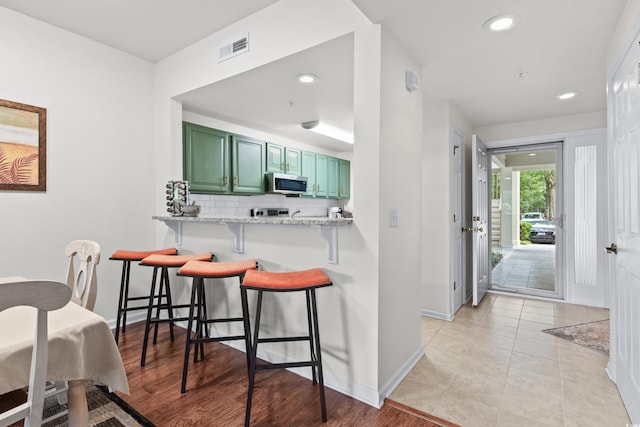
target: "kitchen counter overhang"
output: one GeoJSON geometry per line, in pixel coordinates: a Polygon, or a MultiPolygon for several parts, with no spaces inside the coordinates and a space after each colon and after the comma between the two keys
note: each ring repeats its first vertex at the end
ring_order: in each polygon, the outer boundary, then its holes
{"type": "Polygon", "coordinates": [[[183,216],[152,216],[152,219],[164,222],[174,231],[175,245],[182,246],[182,224],[186,222],[189,223],[202,223],[221,224],[226,225],[229,231],[233,234],[234,238],[233,246],[231,250],[236,253],[244,253],[244,224],[284,225],[303,226],[318,228],[320,233],[327,243],[327,257],[329,263],[338,264],[338,227],[349,227],[353,222],[352,218],[305,217],[304,216],[286,217],[226,217],[204,216],[193,217],[183,216]]]}

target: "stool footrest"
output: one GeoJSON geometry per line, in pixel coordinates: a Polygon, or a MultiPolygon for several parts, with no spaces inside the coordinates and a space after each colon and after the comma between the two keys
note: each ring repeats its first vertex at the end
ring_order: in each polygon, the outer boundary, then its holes
{"type": "Polygon", "coordinates": [[[149,323],[157,323],[174,322],[183,321],[187,321],[190,319],[187,317],[183,317],[165,318],[161,318],[153,317],[149,319],[149,323]]]}
{"type": "Polygon", "coordinates": [[[237,322],[241,322],[244,320],[241,316],[236,318],[229,318],[211,319],[201,320],[200,322],[201,324],[222,323],[237,322]]]}
{"type": "Polygon", "coordinates": [[[237,335],[239,336],[227,336],[215,337],[195,338],[191,338],[190,343],[191,345],[210,342],[217,342],[237,340],[244,340],[246,336],[242,335],[243,336],[237,335]]]}
{"type": "Polygon", "coordinates": [[[313,361],[303,361],[299,362],[288,362],[268,364],[258,364],[255,366],[256,370],[260,370],[277,369],[281,368],[304,367],[310,367],[317,366],[319,362],[313,361]]]}
{"type": "Polygon", "coordinates": [[[308,336],[293,336],[291,337],[269,338],[260,338],[258,339],[258,343],[264,343],[283,342],[304,341],[310,341],[310,337],[308,336]]]}

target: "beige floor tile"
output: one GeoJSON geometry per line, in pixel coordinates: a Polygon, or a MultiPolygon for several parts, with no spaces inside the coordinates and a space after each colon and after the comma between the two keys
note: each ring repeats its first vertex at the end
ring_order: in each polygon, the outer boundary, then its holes
{"type": "Polygon", "coordinates": [[[523,320],[540,323],[547,325],[547,328],[551,328],[555,326],[555,318],[553,314],[549,315],[527,312],[523,312],[520,319],[523,320]]]}
{"type": "Polygon", "coordinates": [[[476,401],[486,405],[498,408],[500,405],[505,384],[506,376],[500,377],[492,373],[487,374],[465,370],[455,376],[448,389],[447,395],[456,396],[465,401],[476,401]]]}
{"type": "Polygon", "coordinates": [[[514,385],[507,380],[501,404],[501,408],[509,408],[512,410],[517,408],[517,412],[524,418],[529,419],[543,419],[552,424],[558,426],[562,426],[564,421],[562,402],[562,396],[556,394],[550,395],[546,393],[543,387],[537,387],[535,392],[522,386],[514,385]]]}
{"type": "Polygon", "coordinates": [[[554,326],[547,323],[541,323],[536,321],[532,321],[524,319],[521,319],[518,325],[519,330],[520,329],[524,329],[532,331],[541,331],[545,329],[553,328],[554,326]]]}
{"type": "Polygon", "coordinates": [[[477,309],[466,304],[459,310],[453,322],[431,319],[422,321],[425,356],[393,392],[390,398],[443,419],[465,426],[511,426],[515,427],[546,426],[618,426],[623,427],[630,422],[615,386],[606,374],[607,357],[595,351],[542,332],[558,325],[569,325],[607,318],[608,310],[512,296],[488,294],[477,309]]]}
{"type": "Polygon", "coordinates": [[[418,382],[408,378],[405,378],[392,393],[389,397],[391,399],[427,413],[434,415],[441,397],[448,387],[436,382],[426,385],[422,382],[418,382]]]}
{"type": "Polygon", "coordinates": [[[560,378],[560,370],[559,361],[556,359],[551,359],[523,353],[513,352],[511,357],[510,368],[516,372],[521,371],[530,372],[553,377],[556,378],[560,378]]]}
{"type": "Polygon", "coordinates": [[[555,421],[542,418],[534,419],[526,418],[519,413],[518,408],[509,408],[501,407],[498,418],[497,427],[557,427],[559,426],[555,421]]]}
{"type": "Polygon", "coordinates": [[[446,392],[441,398],[433,414],[438,417],[465,427],[482,426],[492,426],[496,425],[499,409],[495,407],[489,406],[476,400],[470,400],[462,399],[458,396],[448,392],[446,392]]]}
{"type": "Polygon", "coordinates": [[[516,337],[513,349],[514,353],[515,352],[523,353],[540,357],[548,358],[558,360],[559,357],[557,345],[555,343],[551,344],[539,342],[532,341],[516,337]]]}

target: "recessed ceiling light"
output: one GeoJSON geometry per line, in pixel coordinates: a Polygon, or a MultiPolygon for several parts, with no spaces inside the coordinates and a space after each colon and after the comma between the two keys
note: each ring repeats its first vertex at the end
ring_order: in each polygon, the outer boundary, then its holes
{"type": "Polygon", "coordinates": [[[574,98],[576,95],[577,97],[577,92],[566,92],[556,96],[557,99],[562,100],[566,100],[574,98]]]}
{"type": "Polygon", "coordinates": [[[308,84],[310,83],[314,83],[318,78],[316,75],[312,74],[304,73],[306,74],[300,74],[296,76],[297,80],[302,83],[308,84]]]}
{"type": "Polygon", "coordinates": [[[500,32],[507,31],[511,29],[515,26],[518,21],[518,15],[512,14],[504,14],[497,16],[493,17],[486,21],[483,25],[483,30],[490,32],[500,32]]]}
{"type": "Polygon", "coordinates": [[[528,156],[535,156],[538,154],[534,153],[529,153],[528,156]]]}

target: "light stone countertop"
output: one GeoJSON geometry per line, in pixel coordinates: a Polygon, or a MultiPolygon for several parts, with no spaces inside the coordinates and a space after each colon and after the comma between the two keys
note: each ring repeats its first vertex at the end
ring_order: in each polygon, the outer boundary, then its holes
{"type": "Polygon", "coordinates": [[[314,217],[295,216],[293,219],[287,216],[261,217],[228,217],[206,216],[191,217],[185,216],[170,216],[153,216],[152,219],[163,221],[197,222],[225,224],[235,223],[244,224],[264,224],[287,225],[316,226],[346,226],[353,224],[353,218],[342,218],[314,217]]]}

